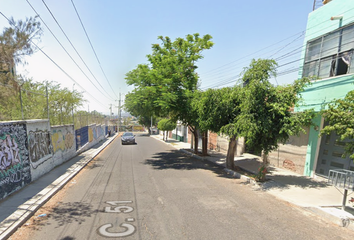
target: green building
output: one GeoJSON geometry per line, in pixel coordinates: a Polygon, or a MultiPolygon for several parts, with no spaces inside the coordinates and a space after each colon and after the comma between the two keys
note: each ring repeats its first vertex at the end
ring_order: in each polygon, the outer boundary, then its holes
{"type": "MultiPolygon", "coordinates": [[[[302,94],[304,100],[301,106],[295,109],[296,113],[304,110],[313,108],[317,111],[326,108],[326,104],[335,99],[342,99],[350,91],[354,89],[354,0],[332,0],[309,14],[308,19],[306,32],[300,66],[299,77],[317,76],[319,79],[312,82],[312,84],[306,88],[302,94]]],[[[335,133],[327,136],[319,137],[319,131],[327,123],[322,117],[318,117],[314,120],[319,127],[311,127],[308,136],[306,159],[304,166],[304,175],[309,176],[319,175],[327,177],[330,169],[345,169],[354,170],[354,162],[348,158],[342,158],[343,148],[343,142],[339,141],[335,133]]]]}

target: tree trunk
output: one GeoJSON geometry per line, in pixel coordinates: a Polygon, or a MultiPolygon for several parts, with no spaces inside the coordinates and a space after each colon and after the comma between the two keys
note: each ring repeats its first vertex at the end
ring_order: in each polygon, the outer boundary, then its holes
{"type": "Polygon", "coordinates": [[[265,167],[268,166],[269,162],[268,160],[270,160],[268,158],[269,154],[264,152],[262,154],[263,167],[264,165],[265,167]]]}
{"type": "Polygon", "coordinates": [[[234,158],[235,152],[237,145],[236,137],[231,137],[229,141],[229,145],[227,153],[226,164],[226,168],[233,170],[234,168],[234,158]]]}
{"type": "Polygon", "coordinates": [[[268,158],[269,154],[264,152],[262,154],[262,167],[264,168],[261,168],[263,172],[264,173],[260,174],[260,179],[258,179],[262,182],[264,182],[266,179],[267,168],[269,164],[268,158]]]}
{"type": "Polygon", "coordinates": [[[165,141],[165,131],[163,131],[163,141],[165,141]]]}
{"type": "Polygon", "coordinates": [[[196,129],[194,132],[194,150],[195,154],[198,154],[198,132],[196,129]]]}
{"type": "Polygon", "coordinates": [[[207,156],[208,148],[207,149],[208,143],[208,137],[207,132],[203,132],[202,135],[203,136],[202,139],[202,156],[207,156]]]}

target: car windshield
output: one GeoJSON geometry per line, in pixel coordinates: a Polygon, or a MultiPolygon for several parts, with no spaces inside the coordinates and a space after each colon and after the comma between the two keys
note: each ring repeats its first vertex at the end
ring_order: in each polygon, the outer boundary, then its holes
{"type": "Polygon", "coordinates": [[[124,133],[123,136],[133,136],[133,134],[131,133],[124,133]]]}

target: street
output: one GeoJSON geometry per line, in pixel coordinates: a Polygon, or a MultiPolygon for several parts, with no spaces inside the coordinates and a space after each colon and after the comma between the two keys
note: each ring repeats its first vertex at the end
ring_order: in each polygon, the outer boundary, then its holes
{"type": "Polygon", "coordinates": [[[135,145],[122,145],[118,137],[36,213],[9,239],[60,239],[64,240],[75,239],[108,239],[112,238],[137,239],[278,239],[354,239],[354,232],[327,222],[297,207],[293,206],[259,190],[254,189],[241,180],[229,177],[219,166],[187,156],[162,142],[143,134],[137,134],[135,145]]]}

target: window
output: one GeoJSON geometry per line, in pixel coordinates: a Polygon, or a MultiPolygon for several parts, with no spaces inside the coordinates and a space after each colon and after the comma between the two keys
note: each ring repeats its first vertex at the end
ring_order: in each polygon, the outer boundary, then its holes
{"type": "Polygon", "coordinates": [[[303,68],[303,77],[314,76],[321,78],[326,78],[345,74],[354,73],[354,58],[353,54],[354,50],[354,25],[351,25],[338,30],[327,34],[319,38],[312,41],[308,42],[306,51],[304,67],[303,68]]]}

